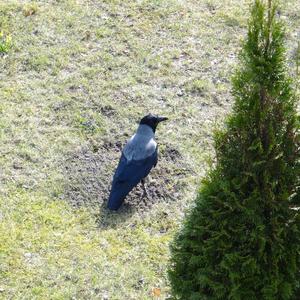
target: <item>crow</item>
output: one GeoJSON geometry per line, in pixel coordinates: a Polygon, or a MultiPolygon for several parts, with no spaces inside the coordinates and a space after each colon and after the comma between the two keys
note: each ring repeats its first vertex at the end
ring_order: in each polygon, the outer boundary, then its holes
{"type": "Polygon", "coordinates": [[[141,119],[137,131],[129,140],[123,149],[121,157],[113,178],[112,185],[108,202],[108,208],[111,210],[118,210],[124,201],[125,198],[128,194],[138,183],[142,183],[145,193],[147,193],[144,184],[144,180],[147,176],[152,168],[156,166],[158,158],[158,154],[157,144],[154,139],[156,128],[159,123],[168,119],[165,117],[161,117],[151,114],[149,114],[141,119]]]}

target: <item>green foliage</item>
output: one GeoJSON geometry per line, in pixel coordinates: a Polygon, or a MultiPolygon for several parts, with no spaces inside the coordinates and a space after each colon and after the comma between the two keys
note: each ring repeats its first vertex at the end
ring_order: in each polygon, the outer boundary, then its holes
{"type": "Polygon", "coordinates": [[[172,246],[172,264],[169,273],[174,299],[194,300],[217,299],[264,299],[268,300],[291,299],[297,296],[295,290],[299,287],[300,243],[299,213],[294,206],[299,206],[299,145],[299,119],[296,114],[296,100],[286,71],[283,24],[276,18],[276,3],[266,7],[261,0],[255,0],[248,26],[248,35],[241,54],[241,68],[237,71],[233,81],[233,94],[235,98],[233,113],[228,120],[224,131],[218,131],[215,136],[215,144],[217,164],[204,181],[194,207],[188,216],[182,229],[172,246]]]}
{"type": "Polygon", "coordinates": [[[11,47],[11,37],[9,34],[8,36],[4,35],[1,31],[0,34],[0,53],[7,53],[11,47]]]}
{"type": "Polygon", "coordinates": [[[11,23],[10,25],[9,19],[7,15],[7,11],[0,5],[0,55],[9,51],[12,46],[12,40],[10,32],[11,23]]]}

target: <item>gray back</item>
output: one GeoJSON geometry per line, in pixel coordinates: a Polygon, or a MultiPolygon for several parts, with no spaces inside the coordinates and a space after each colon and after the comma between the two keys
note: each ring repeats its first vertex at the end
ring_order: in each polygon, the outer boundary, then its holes
{"type": "Polygon", "coordinates": [[[156,149],[157,145],[157,144],[154,139],[154,133],[152,129],[148,126],[146,125],[139,125],[139,126],[136,133],[131,137],[125,146],[123,150],[123,154],[124,154],[127,160],[141,160],[146,158],[152,155],[156,149]]]}

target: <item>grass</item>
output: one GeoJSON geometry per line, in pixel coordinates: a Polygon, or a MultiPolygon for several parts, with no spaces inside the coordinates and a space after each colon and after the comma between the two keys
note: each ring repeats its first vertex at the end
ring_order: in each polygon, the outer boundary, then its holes
{"type": "Polygon", "coordinates": [[[150,221],[147,217],[142,223],[137,219],[129,226],[122,223],[119,216],[115,216],[113,221],[117,223],[113,227],[98,226],[95,218],[83,208],[75,211],[63,202],[50,201],[42,195],[34,195],[18,191],[1,203],[2,222],[0,227],[1,239],[1,273],[2,277],[1,286],[2,295],[7,299],[43,299],[48,297],[52,299],[70,299],[75,297],[81,299],[101,298],[106,294],[110,294],[110,299],[147,299],[149,285],[154,287],[161,286],[161,281],[157,281],[157,277],[163,277],[165,265],[161,260],[166,261],[167,256],[164,250],[170,238],[163,234],[159,234],[160,230],[166,226],[172,227],[173,222],[161,224],[157,223],[154,228],[144,231],[150,221]],[[146,269],[145,264],[150,265],[146,269]]]}
{"type": "MultiPolygon", "coordinates": [[[[11,45],[0,58],[0,269],[0,299],[168,299],[169,290],[166,274],[170,242],[193,198],[212,152],[212,132],[215,125],[220,124],[231,108],[230,77],[236,63],[241,40],[246,32],[248,1],[181,1],[177,0],[113,1],[10,1],[0,3],[1,28],[4,38],[11,37],[11,45]],[[137,187],[119,213],[110,213],[105,208],[111,177],[119,156],[121,147],[136,128],[138,119],[149,111],[168,116],[170,120],[157,129],[157,137],[160,148],[160,159],[157,169],[152,172],[149,188],[152,198],[146,205],[140,200],[141,189],[137,187]]],[[[296,32],[300,25],[300,13],[296,0],[292,0],[285,4],[282,14],[287,23],[288,44],[291,72],[295,72],[296,64],[292,60],[297,44],[296,32]]]]}
{"type": "Polygon", "coordinates": [[[12,45],[11,37],[10,35],[6,35],[2,32],[0,32],[0,53],[7,53],[11,47],[12,45]]]}

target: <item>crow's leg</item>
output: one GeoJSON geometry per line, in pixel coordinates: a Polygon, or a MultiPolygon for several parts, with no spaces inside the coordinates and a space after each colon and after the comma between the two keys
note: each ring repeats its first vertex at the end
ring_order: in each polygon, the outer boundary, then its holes
{"type": "Polygon", "coordinates": [[[146,182],[146,178],[143,178],[141,181],[142,186],[143,190],[143,193],[142,198],[144,198],[146,196],[148,199],[149,201],[150,197],[149,194],[147,190],[145,180],[146,182]]]}

